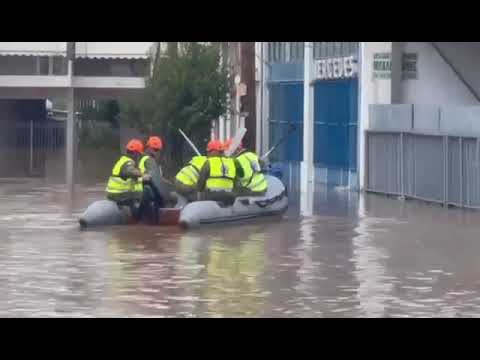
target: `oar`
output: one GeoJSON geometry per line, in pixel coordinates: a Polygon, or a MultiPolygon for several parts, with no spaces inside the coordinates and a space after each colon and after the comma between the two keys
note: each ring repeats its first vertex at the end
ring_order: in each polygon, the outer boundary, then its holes
{"type": "Polygon", "coordinates": [[[236,150],[240,144],[247,131],[248,130],[244,127],[238,130],[229,147],[224,153],[227,157],[232,155],[236,150]]]}
{"type": "Polygon", "coordinates": [[[201,156],[201,154],[194,144],[193,143],[183,131],[179,128],[178,130],[189,144],[192,148],[197,154],[199,156],[201,156]]]}
{"type": "Polygon", "coordinates": [[[298,127],[294,125],[291,125],[290,128],[289,132],[284,136],[266,153],[261,157],[261,160],[265,160],[278,146],[282,143],[294,132],[298,129],[298,127]]]}
{"type": "Polygon", "coordinates": [[[197,155],[201,156],[201,154],[197,148],[194,144],[183,131],[179,128],[177,128],[173,126],[170,124],[168,124],[168,127],[172,128],[170,129],[178,130],[183,137],[184,137],[187,142],[191,147],[197,155]]]}

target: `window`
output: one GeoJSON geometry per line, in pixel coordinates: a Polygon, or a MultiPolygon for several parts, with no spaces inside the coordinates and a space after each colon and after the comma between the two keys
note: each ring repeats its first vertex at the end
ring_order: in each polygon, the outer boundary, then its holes
{"type": "Polygon", "coordinates": [[[319,59],[335,57],[344,57],[352,55],[356,55],[358,50],[358,42],[315,42],[314,45],[314,52],[313,50],[314,59],[319,59]]]}
{"type": "Polygon", "coordinates": [[[68,62],[66,57],[58,56],[54,56],[52,60],[53,62],[53,75],[67,75],[68,71],[68,62]]]}
{"type": "Polygon", "coordinates": [[[49,75],[49,57],[47,56],[40,56],[42,57],[37,57],[37,75],[49,75]]]}

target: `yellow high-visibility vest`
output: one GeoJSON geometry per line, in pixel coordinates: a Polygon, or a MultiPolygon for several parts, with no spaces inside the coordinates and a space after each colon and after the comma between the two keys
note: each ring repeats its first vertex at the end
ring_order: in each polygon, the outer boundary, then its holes
{"type": "Polygon", "coordinates": [[[207,156],[195,156],[189,163],[188,165],[183,168],[177,173],[176,178],[179,182],[185,185],[190,186],[195,186],[197,185],[201,170],[207,159],[207,156]]]}
{"type": "Polygon", "coordinates": [[[268,185],[264,176],[261,172],[260,164],[258,156],[252,152],[244,152],[236,158],[240,165],[243,171],[243,177],[239,178],[238,180],[241,187],[246,188],[254,192],[262,192],[266,190],[268,185]]]}
{"type": "Polygon", "coordinates": [[[224,157],[210,157],[208,159],[210,166],[210,172],[209,177],[206,182],[206,189],[210,191],[223,191],[230,192],[233,190],[236,171],[234,160],[230,158],[224,157]]]}
{"type": "Polygon", "coordinates": [[[133,162],[133,160],[127,156],[123,155],[116,163],[113,168],[112,174],[109,178],[106,189],[106,192],[112,194],[118,194],[130,192],[133,192],[137,181],[131,178],[127,179],[120,178],[120,172],[123,166],[129,162],[133,162]]]}
{"type": "MultiPolygon", "coordinates": [[[[141,159],[140,160],[138,167],[142,175],[144,175],[146,171],[145,164],[146,160],[147,160],[151,157],[148,155],[143,155],[141,159]]],[[[137,181],[134,188],[134,191],[139,193],[143,192],[143,182],[141,181],[137,181]]]]}

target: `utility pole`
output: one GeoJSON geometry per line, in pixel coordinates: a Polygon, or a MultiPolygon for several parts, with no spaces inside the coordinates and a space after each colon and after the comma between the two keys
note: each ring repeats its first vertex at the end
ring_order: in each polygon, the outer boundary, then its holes
{"type": "Polygon", "coordinates": [[[173,58],[179,57],[178,56],[178,42],[168,42],[168,55],[173,58]]]}
{"type": "Polygon", "coordinates": [[[255,70],[255,42],[240,42],[240,63],[241,81],[246,87],[246,94],[241,94],[240,103],[240,114],[245,116],[244,120],[244,124],[247,130],[244,140],[244,144],[248,149],[256,149],[256,127],[257,129],[256,120],[256,93],[255,70]]]}

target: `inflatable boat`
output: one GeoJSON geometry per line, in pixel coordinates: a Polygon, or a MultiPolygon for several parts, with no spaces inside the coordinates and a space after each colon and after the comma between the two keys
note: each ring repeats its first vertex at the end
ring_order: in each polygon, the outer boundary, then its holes
{"type": "Polygon", "coordinates": [[[268,189],[266,195],[259,197],[237,197],[233,205],[229,206],[223,206],[214,201],[198,201],[187,204],[180,212],[179,225],[185,228],[195,227],[203,224],[207,224],[236,221],[266,216],[282,215],[287,209],[288,205],[288,199],[286,189],[282,182],[277,178],[269,175],[265,175],[268,185],[268,189]]]}
{"type": "MultiPolygon", "coordinates": [[[[282,215],[288,209],[288,196],[284,184],[276,177],[269,175],[265,175],[268,185],[267,193],[260,197],[237,197],[233,205],[224,206],[214,201],[197,201],[189,203],[181,196],[177,195],[178,202],[174,208],[163,208],[159,210],[159,218],[158,225],[178,225],[184,228],[190,228],[206,224],[220,223],[237,221],[266,216],[282,215]]],[[[91,204],[81,216],[79,220],[80,227],[83,229],[101,226],[126,225],[135,223],[128,208],[120,207],[114,202],[107,200],[100,200],[91,204]]]]}

